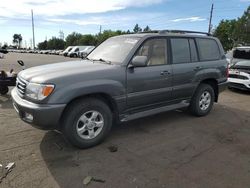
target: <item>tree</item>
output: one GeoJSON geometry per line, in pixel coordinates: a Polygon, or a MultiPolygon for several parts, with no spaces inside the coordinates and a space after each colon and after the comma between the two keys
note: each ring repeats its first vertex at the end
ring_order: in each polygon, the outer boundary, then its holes
{"type": "Polygon", "coordinates": [[[150,27],[147,25],[143,30],[144,32],[148,32],[151,31],[150,27]]]}
{"type": "Polygon", "coordinates": [[[136,24],[133,30],[135,34],[136,33],[141,32],[143,30],[138,26],[140,25],[136,24]]]}
{"type": "Polygon", "coordinates": [[[217,28],[216,28],[214,32],[214,36],[218,37],[220,40],[223,46],[226,51],[233,48],[236,44],[237,39],[236,32],[236,20],[222,20],[219,24],[217,28]]]}
{"type": "Polygon", "coordinates": [[[97,40],[96,37],[90,34],[86,34],[88,35],[83,35],[80,40],[80,44],[83,45],[96,45],[97,44],[97,40]]]}
{"type": "Polygon", "coordinates": [[[214,36],[218,37],[220,40],[225,50],[228,50],[233,48],[233,47],[241,44],[242,45],[249,45],[250,43],[250,5],[240,18],[231,20],[222,20],[219,24],[214,31],[214,36]]]}
{"type": "Polygon", "coordinates": [[[120,30],[115,31],[109,30],[104,30],[103,33],[99,34],[96,36],[97,42],[97,44],[99,44],[106,40],[107,39],[111,37],[119,35],[125,34],[127,33],[120,30]]]}
{"type": "Polygon", "coordinates": [[[54,37],[48,41],[47,45],[47,49],[64,49],[65,45],[65,44],[64,40],[54,37]]]}
{"type": "Polygon", "coordinates": [[[38,43],[38,49],[43,50],[49,49],[48,48],[48,43],[46,39],[44,42],[42,42],[38,43]]]}
{"type": "Polygon", "coordinates": [[[21,34],[14,34],[13,37],[13,43],[17,45],[15,46],[18,46],[19,49],[22,41],[22,37],[21,34]]]}
{"type": "Polygon", "coordinates": [[[74,32],[70,34],[66,37],[66,46],[76,46],[80,44],[80,41],[82,37],[82,34],[74,32]]]}

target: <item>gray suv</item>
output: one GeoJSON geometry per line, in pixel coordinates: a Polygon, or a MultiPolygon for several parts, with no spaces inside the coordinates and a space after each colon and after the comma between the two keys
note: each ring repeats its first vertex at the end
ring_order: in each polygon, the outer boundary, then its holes
{"type": "Polygon", "coordinates": [[[191,113],[197,116],[203,116],[208,114],[212,108],[214,102],[218,102],[218,95],[227,85],[228,70],[227,63],[222,46],[218,39],[202,33],[182,31],[162,31],[158,33],[147,33],[123,35],[110,38],[101,44],[88,55],[86,59],[78,61],[59,63],[35,67],[22,71],[18,75],[16,87],[11,92],[14,107],[22,120],[38,128],[47,130],[52,129],[61,131],[72,144],[80,148],[86,148],[99,144],[108,134],[113,124],[127,121],[171,110],[188,107],[191,113]]]}

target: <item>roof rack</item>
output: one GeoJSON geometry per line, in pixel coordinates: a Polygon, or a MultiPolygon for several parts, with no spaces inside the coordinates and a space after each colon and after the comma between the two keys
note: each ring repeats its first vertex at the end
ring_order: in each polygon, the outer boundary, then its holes
{"type": "Polygon", "coordinates": [[[194,31],[180,30],[162,30],[158,32],[160,33],[159,34],[174,33],[178,33],[183,34],[187,33],[194,34],[200,34],[210,36],[212,35],[209,33],[204,32],[194,31]]]}
{"type": "Polygon", "coordinates": [[[149,33],[159,33],[161,31],[159,30],[151,30],[149,31],[142,31],[137,33],[139,34],[143,34],[146,33],[144,34],[149,33]]]}

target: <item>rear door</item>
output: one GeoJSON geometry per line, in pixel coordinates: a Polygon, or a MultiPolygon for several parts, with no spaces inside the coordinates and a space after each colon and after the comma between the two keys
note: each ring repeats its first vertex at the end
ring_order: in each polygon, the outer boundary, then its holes
{"type": "Polygon", "coordinates": [[[152,39],[149,39],[143,43],[134,56],[147,56],[148,60],[146,67],[135,67],[127,69],[127,105],[130,110],[134,110],[142,108],[152,108],[156,105],[163,104],[171,99],[172,85],[172,69],[168,59],[167,52],[167,40],[164,38],[156,38],[152,39]]]}
{"type": "Polygon", "coordinates": [[[177,37],[172,37],[174,38],[170,38],[171,50],[171,56],[173,72],[173,90],[172,99],[175,100],[180,100],[190,98],[195,89],[197,85],[196,81],[195,83],[195,78],[197,73],[201,68],[198,58],[197,48],[195,40],[193,38],[177,37]]]}

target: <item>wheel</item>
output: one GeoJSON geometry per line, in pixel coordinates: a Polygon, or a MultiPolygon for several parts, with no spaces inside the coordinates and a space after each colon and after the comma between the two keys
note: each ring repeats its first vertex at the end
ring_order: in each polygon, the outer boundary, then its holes
{"type": "Polygon", "coordinates": [[[110,109],[107,104],[102,101],[98,99],[92,98],[88,98],[84,99],[80,99],[73,102],[66,110],[64,114],[63,120],[62,131],[64,135],[69,141],[70,143],[79,148],[88,148],[96,145],[102,142],[109,132],[112,126],[112,113],[110,109]]]}
{"type": "Polygon", "coordinates": [[[9,90],[7,86],[0,86],[0,94],[3,95],[7,94],[9,90]]]}
{"type": "Polygon", "coordinates": [[[190,110],[193,115],[200,116],[204,116],[208,114],[211,110],[212,109],[215,98],[214,90],[210,85],[206,84],[201,84],[197,89],[193,97],[192,98],[190,106],[190,110]]]}

